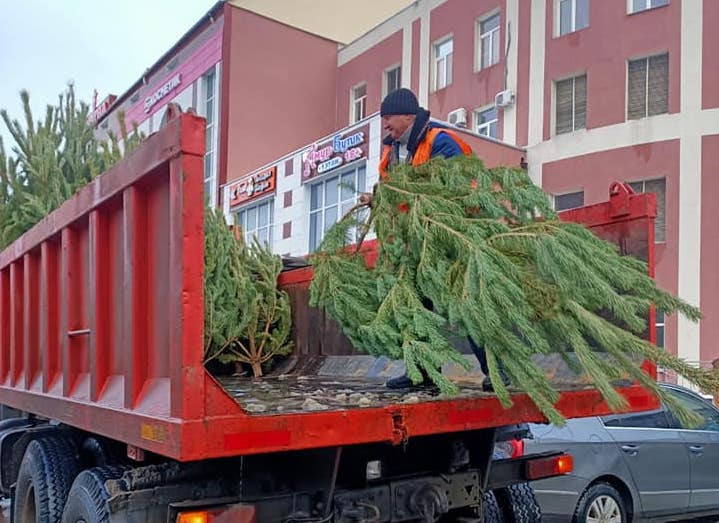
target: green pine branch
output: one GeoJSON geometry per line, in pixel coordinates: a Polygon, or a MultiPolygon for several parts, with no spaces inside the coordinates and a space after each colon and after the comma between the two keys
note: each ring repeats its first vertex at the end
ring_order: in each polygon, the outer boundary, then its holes
{"type": "MultiPolygon", "coordinates": [[[[410,378],[420,382],[422,371],[446,393],[456,393],[456,387],[440,373],[443,364],[461,359],[449,340],[458,335],[469,335],[487,350],[490,373],[498,397],[505,406],[511,405],[511,394],[500,378],[500,365],[511,379],[513,388],[523,389],[552,423],[561,423],[564,419],[554,406],[559,394],[536,362],[534,357],[558,352],[565,361],[588,376],[613,410],[627,405],[613,385],[620,377],[636,380],[665,400],[666,396],[639,366],[644,357],[675,371],[705,390],[717,389],[717,375],[694,367],[643,340],[651,305],[696,321],[702,316],[697,308],[662,290],[649,278],[645,262],[619,255],[617,247],[596,237],[582,225],[559,221],[545,193],[520,169],[486,169],[477,158],[436,159],[418,168],[399,166],[375,190],[370,215],[357,211],[343,218],[328,234],[319,251],[311,258],[316,272],[311,287],[312,305],[325,307],[358,350],[405,360],[410,378]],[[357,249],[346,249],[348,232],[371,221],[380,244],[375,267],[368,268],[357,249]]],[[[684,420],[690,417],[686,411],[680,413],[684,420]]]]}

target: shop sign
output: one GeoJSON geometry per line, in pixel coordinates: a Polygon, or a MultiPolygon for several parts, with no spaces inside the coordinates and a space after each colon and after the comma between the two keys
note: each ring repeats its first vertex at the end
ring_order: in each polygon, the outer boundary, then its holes
{"type": "Polygon", "coordinates": [[[155,105],[167,96],[167,95],[181,84],[181,73],[177,73],[149,96],[145,99],[144,106],[144,112],[149,113],[155,105]]]}
{"type": "Polygon", "coordinates": [[[109,94],[103,101],[96,105],[92,112],[88,116],[88,123],[93,126],[107,113],[110,107],[114,102],[117,98],[117,96],[113,94],[109,94]]]}
{"type": "Polygon", "coordinates": [[[274,166],[270,168],[242,178],[230,186],[229,190],[230,198],[230,207],[236,206],[253,199],[271,193],[275,190],[277,168],[274,166]]]}
{"type": "Polygon", "coordinates": [[[302,179],[306,180],[334,170],[344,165],[367,157],[367,151],[368,125],[358,130],[348,133],[335,135],[332,139],[320,144],[314,143],[302,156],[302,179]]]}

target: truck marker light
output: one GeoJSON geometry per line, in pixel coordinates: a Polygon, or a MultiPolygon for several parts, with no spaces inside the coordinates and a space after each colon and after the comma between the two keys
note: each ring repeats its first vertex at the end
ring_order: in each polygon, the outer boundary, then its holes
{"type": "Polygon", "coordinates": [[[196,511],[194,512],[187,512],[178,514],[177,518],[176,523],[208,523],[210,520],[208,511],[196,511]]]}

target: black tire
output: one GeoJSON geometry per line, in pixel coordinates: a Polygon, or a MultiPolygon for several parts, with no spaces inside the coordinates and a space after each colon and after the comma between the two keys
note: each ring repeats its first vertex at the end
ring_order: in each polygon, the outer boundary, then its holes
{"type": "Polygon", "coordinates": [[[507,487],[496,490],[495,493],[506,522],[511,523],[541,523],[542,520],[540,507],[537,501],[533,490],[528,483],[518,483],[507,487]]]}
{"type": "Polygon", "coordinates": [[[107,480],[120,478],[126,469],[122,467],[113,466],[95,467],[81,472],[72,484],[62,517],[62,523],[108,523],[110,515],[107,501],[108,502],[110,495],[105,486],[107,480]]]}
{"type": "Polygon", "coordinates": [[[504,517],[500,508],[496,497],[493,491],[486,491],[483,496],[483,523],[504,523],[505,521],[504,517]]]}
{"type": "Polygon", "coordinates": [[[79,461],[76,448],[72,440],[63,436],[50,436],[31,441],[26,448],[19,471],[13,499],[13,514],[15,523],[57,523],[61,521],[63,508],[73,480],[79,469],[79,461]]]}
{"type": "Polygon", "coordinates": [[[606,483],[598,483],[591,486],[582,494],[576,508],[573,518],[573,523],[586,523],[588,516],[604,507],[608,510],[614,511],[621,519],[621,523],[628,523],[628,513],[625,501],[619,492],[612,486],[606,483]]]}

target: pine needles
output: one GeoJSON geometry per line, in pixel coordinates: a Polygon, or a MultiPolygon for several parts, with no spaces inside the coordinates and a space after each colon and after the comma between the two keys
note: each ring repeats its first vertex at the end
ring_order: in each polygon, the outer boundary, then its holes
{"type": "Polygon", "coordinates": [[[254,377],[263,375],[262,366],[276,356],[288,354],[293,347],[290,341],[291,315],[288,294],[277,289],[277,279],[282,267],[281,259],[256,240],[252,245],[247,245],[238,230],[229,230],[223,217],[208,207],[205,212],[205,263],[204,280],[205,302],[205,363],[215,359],[223,363],[248,364],[252,367],[254,377]]]}
{"type": "MultiPolygon", "coordinates": [[[[670,404],[674,403],[638,365],[645,357],[679,373],[705,390],[718,388],[714,374],[694,368],[642,339],[651,304],[669,313],[678,312],[696,322],[701,317],[698,309],[656,287],[644,263],[634,258],[620,256],[614,245],[599,239],[581,225],[559,221],[543,191],[535,186],[522,170],[502,168],[487,170],[477,158],[436,159],[418,168],[399,166],[376,189],[369,218],[363,219],[359,211],[347,216],[329,232],[320,250],[312,259],[316,274],[312,284],[312,303],[327,308],[357,349],[373,354],[405,359],[409,376],[418,383],[424,371],[443,393],[456,393],[457,387],[441,374],[441,366],[447,362],[466,363],[450,342],[457,335],[469,335],[487,351],[490,374],[499,400],[508,407],[512,399],[499,374],[501,365],[515,387],[523,389],[552,423],[564,422],[555,405],[558,393],[531,356],[556,353],[588,375],[613,410],[626,406],[612,383],[621,378],[635,379],[670,404]],[[345,246],[349,230],[373,224],[380,245],[375,268],[366,267],[363,257],[345,246]]],[[[678,413],[687,421],[691,415],[685,409],[678,413]]]]}

